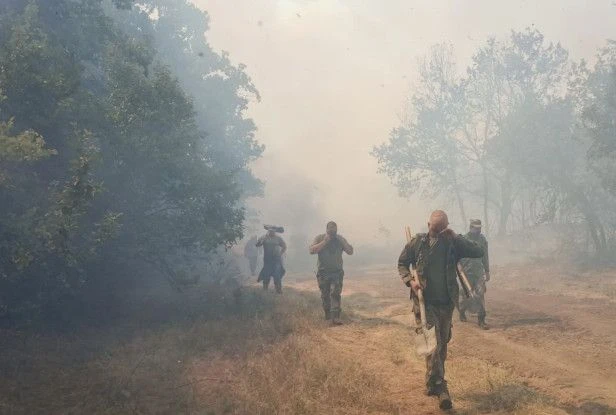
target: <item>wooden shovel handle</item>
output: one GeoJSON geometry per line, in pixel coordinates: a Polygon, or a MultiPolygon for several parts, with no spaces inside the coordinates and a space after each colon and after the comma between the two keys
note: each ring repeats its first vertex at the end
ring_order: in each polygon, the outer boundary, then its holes
{"type": "MultiPolygon", "coordinates": [[[[427,320],[426,316],[425,303],[423,295],[423,291],[424,290],[420,289],[417,291],[417,295],[420,307],[420,314],[422,326],[427,329],[427,320]]],[[[405,226],[405,231],[407,243],[410,243],[412,236],[411,230],[409,226],[405,226]]],[[[417,281],[419,281],[416,270],[412,269],[411,273],[413,277],[417,281]]]]}
{"type": "Polygon", "coordinates": [[[459,276],[461,281],[464,286],[467,297],[474,297],[474,293],[471,285],[462,266],[458,261],[456,265],[458,273],[459,276]]]}
{"type": "Polygon", "coordinates": [[[422,327],[427,328],[427,321],[426,314],[425,303],[423,295],[423,291],[424,290],[421,289],[417,290],[417,296],[419,301],[420,311],[420,315],[421,319],[422,327]]]}

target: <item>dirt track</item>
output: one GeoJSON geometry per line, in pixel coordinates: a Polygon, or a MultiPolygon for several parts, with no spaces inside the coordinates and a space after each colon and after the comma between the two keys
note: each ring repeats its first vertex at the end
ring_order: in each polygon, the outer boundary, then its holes
{"type": "MultiPolygon", "coordinates": [[[[530,281],[519,281],[520,287],[515,287],[506,279],[514,277],[515,271],[500,269],[488,287],[487,304],[491,331],[479,331],[471,315],[468,323],[460,323],[454,316],[454,332],[448,363],[450,385],[455,398],[458,413],[495,412],[512,413],[616,414],[616,304],[609,299],[576,290],[575,295],[546,286],[536,286],[530,281]],[[513,381],[504,382],[494,387],[488,378],[489,392],[479,385],[472,386],[478,377],[484,377],[497,372],[507,372],[513,381]],[[520,411],[516,402],[506,402],[510,393],[513,400],[527,400],[539,403],[520,411]]],[[[401,327],[408,328],[409,316],[407,292],[390,270],[377,270],[370,272],[351,272],[345,277],[344,306],[349,315],[347,326],[329,329],[327,338],[346,352],[357,356],[390,379],[392,393],[400,396],[400,413],[433,413],[435,401],[419,396],[412,398],[411,386],[422,385],[422,363],[412,355],[410,344],[405,351],[403,345],[411,339],[406,334],[402,342],[392,341],[392,336],[401,337],[401,327]],[[391,353],[402,356],[397,360],[391,353]]],[[[300,290],[317,291],[314,281],[307,280],[291,284],[300,290]]]]}
{"type": "Polygon", "coordinates": [[[456,348],[462,356],[471,355],[480,357],[494,364],[505,364],[535,387],[565,403],[592,402],[612,406],[616,405],[616,335],[613,323],[616,316],[616,308],[612,305],[587,304],[584,300],[571,299],[563,296],[526,294],[497,289],[492,291],[490,301],[493,329],[489,332],[479,331],[466,325],[460,325],[460,335],[456,340],[456,348]]]}

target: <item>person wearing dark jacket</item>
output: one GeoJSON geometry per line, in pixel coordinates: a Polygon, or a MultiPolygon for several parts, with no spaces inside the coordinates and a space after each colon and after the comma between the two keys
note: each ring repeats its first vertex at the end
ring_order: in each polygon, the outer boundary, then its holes
{"type": "Polygon", "coordinates": [[[426,356],[426,394],[430,396],[438,396],[440,409],[448,409],[453,406],[445,378],[445,362],[447,355],[447,346],[452,334],[452,318],[454,307],[459,295],[456,266],[458,260],[466,257],[479,258],[483,256],[483,250],[478,244],[454,233],[448,226],[448,219],[445,211],[437,210],[431,214],[428,224],[428,233],[415,235],[404,247],[398,261],[398,270],[403,282],[411,289],[411,298],[413,302],[413,312],[417,326],[421,326],[417,290],[422,289],[424,298],[428,327],[434,327],[437,340],[436,350],[430,355],[426,356]],[[411,267],[415,268],[413,273],[411,267]]]}

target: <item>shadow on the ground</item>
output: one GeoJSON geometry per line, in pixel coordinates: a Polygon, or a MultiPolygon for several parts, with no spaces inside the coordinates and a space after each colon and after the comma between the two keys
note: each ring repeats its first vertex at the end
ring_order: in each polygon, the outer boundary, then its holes
{"type": "Polygon", "coordinates": [[[458,412],[462,414],[488,413],[501,412],[514,412],[523,409],[530,404],[547,401],[547,398],[535,390],[522,384],[513,383],[500,386],[488,391],[471,394],[463,397],[473,403],[474,407],[467,412],[458,412]]]}
{"type": "Polygon", "coordinates": [[[473,407],[467,410],[459,410],[453,413],[461,415],[467,415],[479,413],[532,413],[527,412],[532,405],[546,405],[550,407],[558,407],[570,415],[616,415],[616,408],[600,403],[591,401],[587,401],[578,406],[572,405],[561,407],[558,406],[551,397],[535,389],[525,385],[517,383],[512,383],[499,386],[489,391],[464,395],[462,397],[472,403],[473,407]]]}
{"type": "Polygon", "coordinates": [[[573,415],[616,415],[616,408],[604,404],[588,401],[583,403],[579,406],[568,406],[563,408],[568,414],[573,415]]]}

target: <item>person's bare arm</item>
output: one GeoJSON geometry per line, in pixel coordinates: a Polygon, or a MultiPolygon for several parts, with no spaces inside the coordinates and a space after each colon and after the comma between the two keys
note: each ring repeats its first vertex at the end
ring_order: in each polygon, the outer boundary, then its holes
{"type": "Polygon", "coordinates": [[[329,235],[325,235],[322,240],[320,236],[316,238],[315,239],[312,245],[310,246],[309,251],[311,255],[317,254],[326,246],[330,239],[329,235]]]}
{"type": "Polygon", "coordinates": [[[265,237],[263,237],[265,236],[261,237],[257,240],[256,245],[258,247],[264,246],[263,245],[265,237]]]}
{"type": "Polygon", "coordinates": [[[353,248],[343,236],[338,235],[338,238],[342,245],[343,249],[343,251],[349,255],[353,255],[354,250],[353,248]]]}

